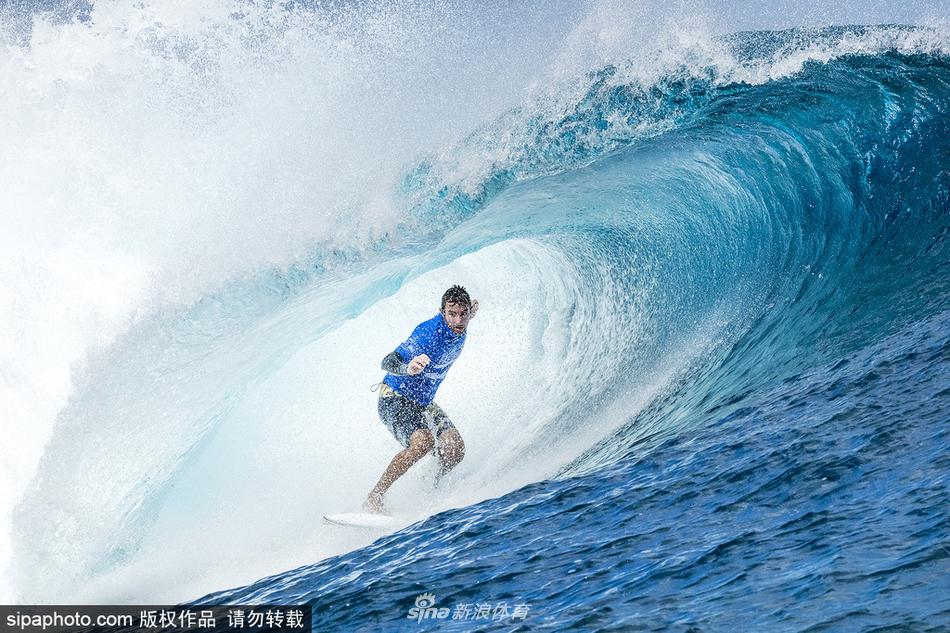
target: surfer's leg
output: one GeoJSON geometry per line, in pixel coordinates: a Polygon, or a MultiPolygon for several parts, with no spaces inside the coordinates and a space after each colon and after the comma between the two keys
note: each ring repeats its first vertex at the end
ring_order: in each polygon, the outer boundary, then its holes
{"type": "Polygon", "coordinates": [[[431,432],[426,429],[419,429],[412,433],[409,439],[409,446],[400,452],[394,457],[376,485],[369,494],[364,504],[365,509],[374,512],[384,512],[382,500],[385,494],[395,481],[420,459],[432,450],[434,443],[434,439],[431,432]]]}
{"type": "Polygon", "coordinates": [[[378,412],[380,419],[401,446],[408,449],[410,442],[410,438],[416,430],[428,428],[425,422],[425,409],[420,405],[406,398],[400,396],[387,386],[385,384],[381,389],[378,401],[378,412]]]}
{"type": "Polygon", "coordinates": [[[443,476],[455,467],[464,457],[465,446],[460,434],[454,427],[441,433],[438,438],[438,455],[440,463],[439,476],[443,476]]]}
{"type": "Polygon", "coordinates": [[[428,406],[426,411],[431,417],[436,437],[436,451],[440,464],[440,468],[436,479],[436,483],[447,473],[460,463],[464,457],[465,447],[461,435],[450,419],[441,408],[434,402],[428,406]]]}

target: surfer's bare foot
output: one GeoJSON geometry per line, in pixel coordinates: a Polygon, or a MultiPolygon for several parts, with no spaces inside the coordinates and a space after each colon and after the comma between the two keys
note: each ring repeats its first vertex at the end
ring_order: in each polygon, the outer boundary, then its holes
{"type": "Polygon", "coordinates": [[[375,514],[386,515],[387,513],[383,503],[382,495],[371,492],[363,504],[363,509],[367,512],[375,514]]]}

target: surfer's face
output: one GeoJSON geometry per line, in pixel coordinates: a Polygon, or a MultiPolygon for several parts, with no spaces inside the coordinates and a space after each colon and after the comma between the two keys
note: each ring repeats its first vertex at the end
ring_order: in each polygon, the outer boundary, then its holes
{"type": "Polygon", "coordinates": [[[471,317],[471,313],[470,306],[464,304],[450,303],[446,303],[441,312],[446,323],[453,332],[458,335],[464,333],[471,317]]]}

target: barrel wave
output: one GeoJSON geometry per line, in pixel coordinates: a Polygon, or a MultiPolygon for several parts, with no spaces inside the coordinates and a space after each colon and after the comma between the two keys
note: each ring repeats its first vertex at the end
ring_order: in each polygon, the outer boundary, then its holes
{"type": "Polygon", "coordinates": [[[411,630],[473,627],[464,605],[522,605],[526,628],[560,630],[869,630],[889,626],[935,631],[950,626],[950,106],[950,62],[940,32],[908,26],[739,33],[717,40],[717,57],[683,53],[647,77],[640,59],[598,69],[494,117],[448,149],[433,151],[404,170],[396,186],[405,210],[396,223],[369,242],[333,244],[281,270],[263,269],[207,293],[185,309],[152,313],[94,358],[57,424],[37,476],[14,513],[14,567],[22,598],[160,599],[214,603],[309,602],[320,630],[411,630]],[[402,522],[394,534],[360,533],[319,523],[319,517],[360,500],[396,447],[373,415],[378,362],[430,309],[445,286],[463,282],[482,303],[466,348],[437,397],[467,440],[467,459],[435,493],[425,462],[393,490],[392,507],[402,522]],[[424,592],[459,618],[413,620],[409,611],[424,592]]]}

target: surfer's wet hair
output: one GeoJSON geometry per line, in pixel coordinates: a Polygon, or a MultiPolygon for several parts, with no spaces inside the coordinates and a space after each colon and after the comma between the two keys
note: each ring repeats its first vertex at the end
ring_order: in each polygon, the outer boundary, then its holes
{"type": "Polygon", "coordinates": [[[442,297],[440,310],[444,311],[447,303],[471,306],[471,300],[469,295],[465,288],[459,285],[453,285],[444,293],[442,297]]]}

